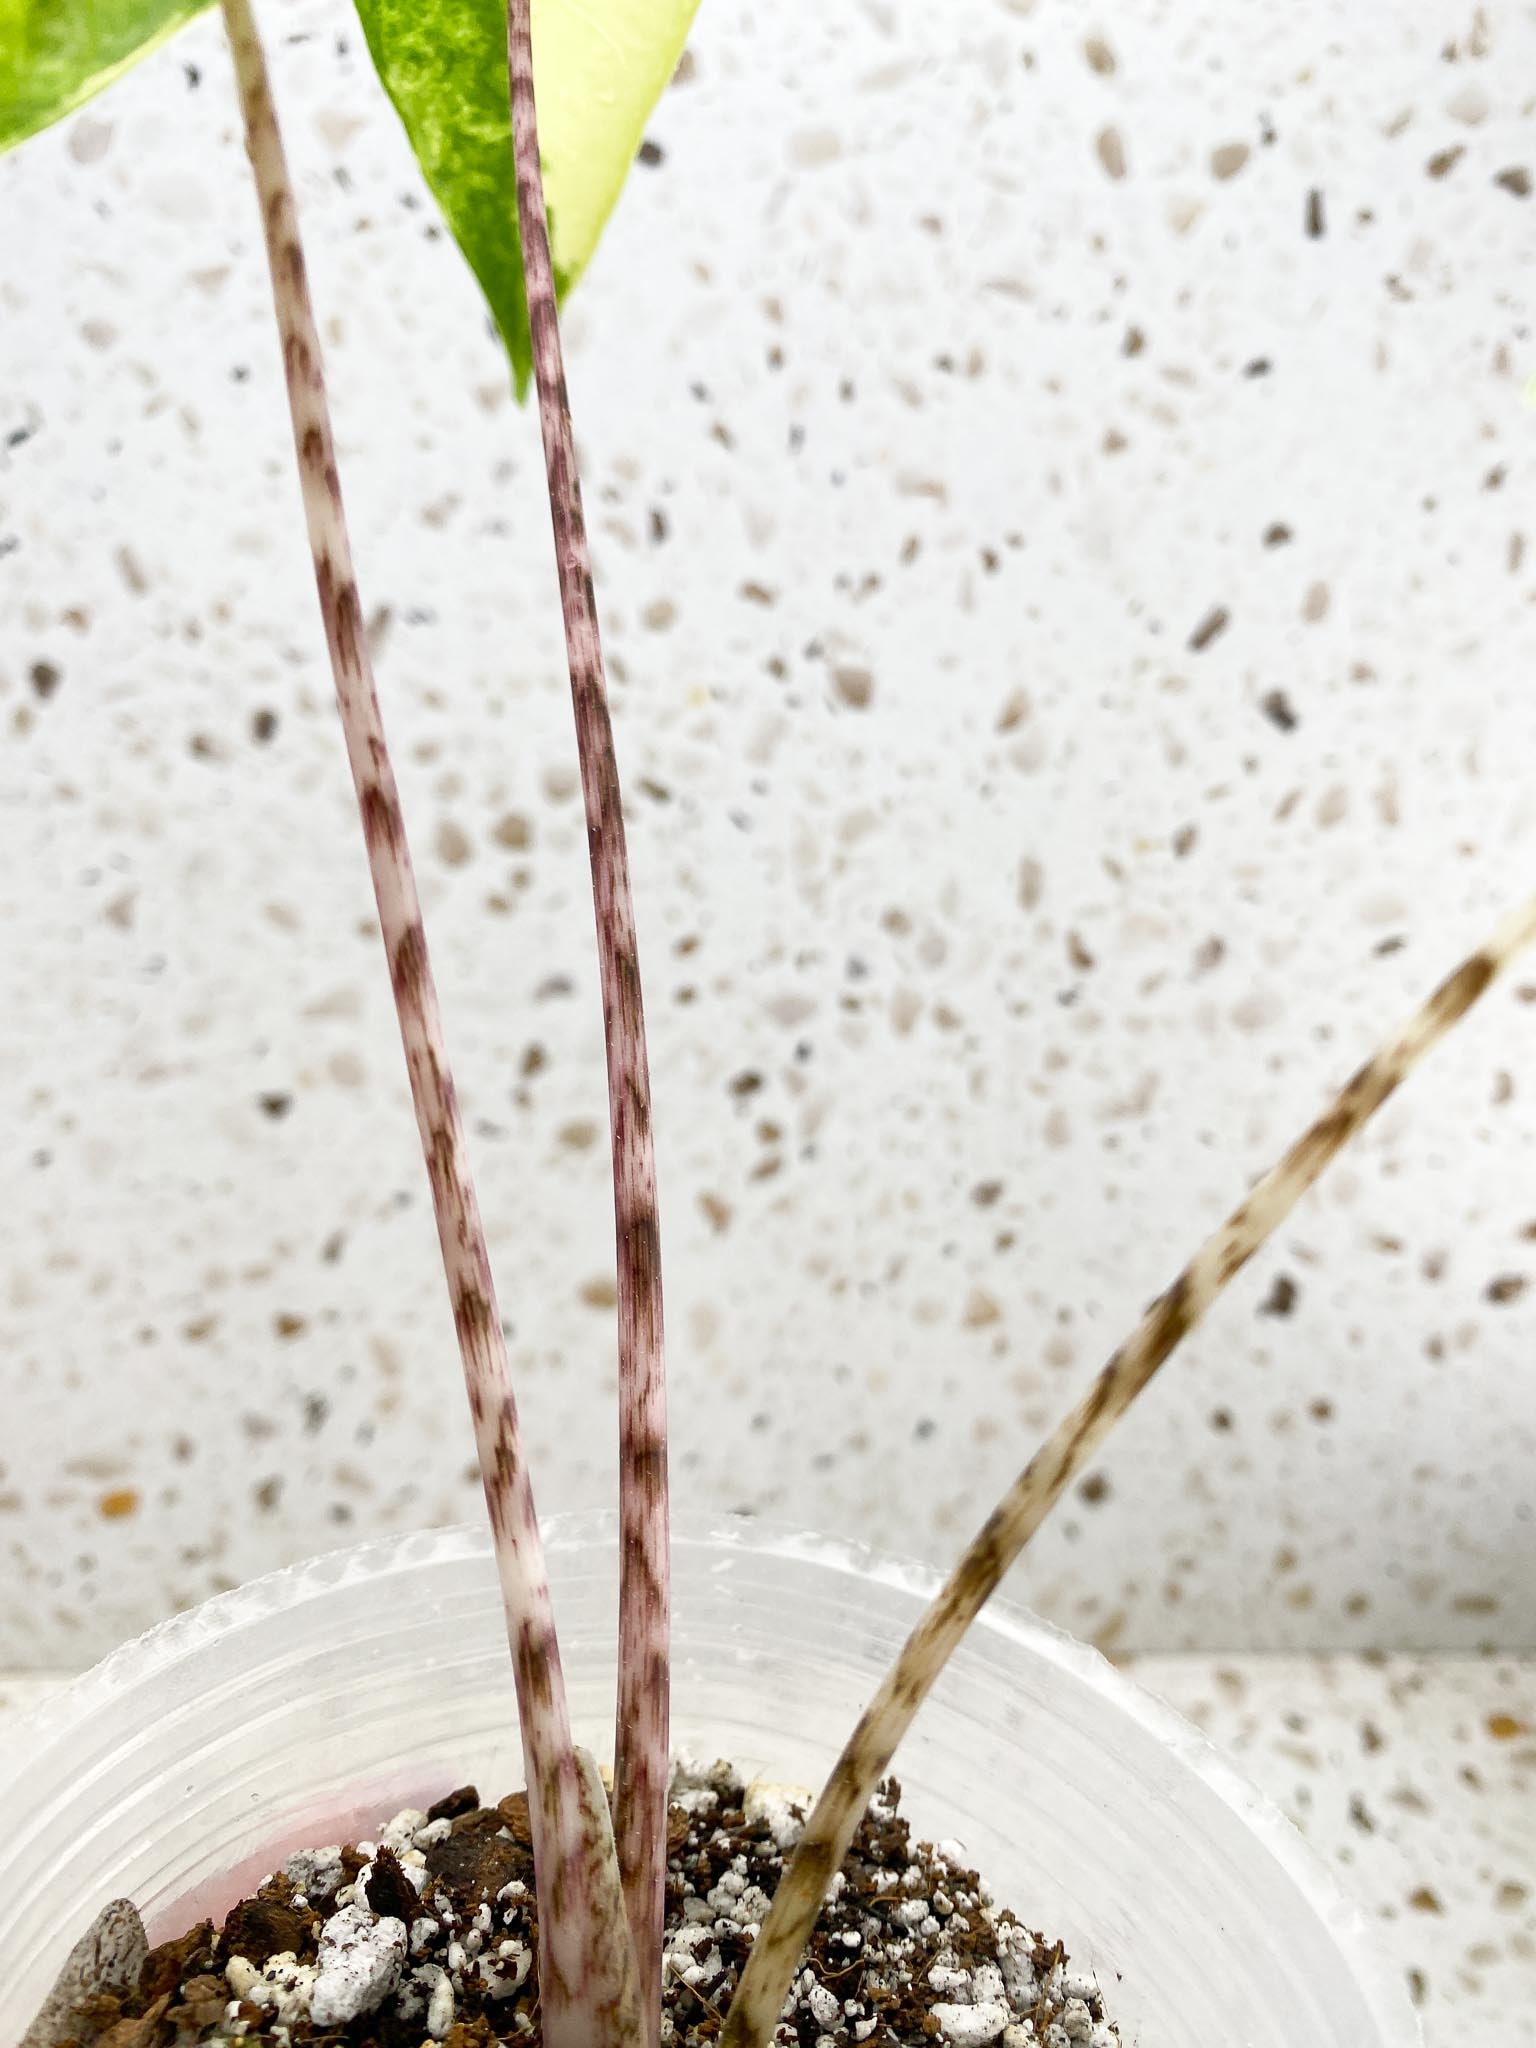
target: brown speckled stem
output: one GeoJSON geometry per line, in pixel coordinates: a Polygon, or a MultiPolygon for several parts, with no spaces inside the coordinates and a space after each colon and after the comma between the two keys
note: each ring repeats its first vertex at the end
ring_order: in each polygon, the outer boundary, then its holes
{"type": "Polygon", "coordinates": [[[914,1631],[846,1745],[806,1828],[753,1949],[720,2037],[721,2048],[759,2048],[769,2040],[829,1883],[845,1855],[860,1818],[918,1709],[964,1634],[1043,1519],[1163,1363],[1336,1156],[1536,932],[1536,901],[1506,919],[1491,939],[1441,984],[1409,1022],[1357,1071],[1333,1103],[1214,1232],[1103,1368],[1090,1389],[1011,1485],[914,1631]]]}
{"type": "Polygon", "coordinates": [[[587,825],[605,1028],[616,1224],[620,1398],[621,1575],[614,1809],[619,1858],[651,2040],[659,2029],[669,1747],[670,1592],[664,1347],[660,1255],[649,1075],[634,916],[618,775],[562,354],[538,142],[529,0],[508,0],[507,20],[513,152],[526,293],[587,825]]]}
{"type": "Polygon", "coordinates": [[[589,1932],[602,1924],[604,1849],[593,1828],[590,1796],[572,1742],[544,1559],[484,1235],[470,1174],[401,809],[374,684],[343,510],[318,337],[309,296],[296,211],[262,49],[247,0],[222,0],[260,206],[305,510],[322,617],[357,798],[463,1364],[507,1620],[517,1691],[542,1918],[541,1989],[545,2036],[554,2048],[640,2042],[638,2027],[624,2029],[612,1941],[606,1932],[595,1970],[589,1932]]]}

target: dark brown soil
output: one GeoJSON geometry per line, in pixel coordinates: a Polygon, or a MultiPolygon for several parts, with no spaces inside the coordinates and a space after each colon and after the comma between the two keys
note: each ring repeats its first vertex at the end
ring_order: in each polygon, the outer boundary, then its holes
{"type": "MultiPolygon", "coordinates": [[[[179,2048],[234,2039],[316,2048],[541,2048],[537,1987],[537,1908],[526,1799],[519,1793],[490,1808],[467,1786],[424,1813],[396,1815],[376,1843],[299,1854],[231,1911],[220,1928],[207,1921],[150,1953],[134,1994],[87,1999],[72,2018],[74,2048],[179,2048]],[[337,1992],[336,1930],[342,1924],[383,1960],[363,1993],[337,1992]]],[[[778,2038],[782,2048],[907,2048],[930,2043],[1028,2048],[1119,2048],[1093,1981],[1069,1973],[1064,1953],[993,1907],[964,1860],[912,1842],[893,1782],[873,1802],[818,1925],[778,2038]]],[[[694,2048],[713,2041],[796,1831],[797,1810],[784,1795],[746,1789],[725,1765],[678,1774],[671,1808],[664,2048],[694,2048]]]]}

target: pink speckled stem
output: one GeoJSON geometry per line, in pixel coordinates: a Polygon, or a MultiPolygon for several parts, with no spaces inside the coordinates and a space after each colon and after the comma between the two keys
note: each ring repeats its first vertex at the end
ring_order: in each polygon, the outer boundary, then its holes
{"type": "Polygon", "coordinates": [[[553,2048],[590,2048],[591,2042],[639,2042],[639,2029],[614,2021],[620,2004],[611,1939],[595,1973],[589,1933],[598,1922],[604,1850],[594,1831],[588,1787],[572,1741],[543,1553],[481,1219],[473,1188],[401,809],[371,669],[340,491],[319,342],[309,296],[295,204],[263,54],[248,0],[222,0],[260,206],[309,538],[340,715],[357,797],[462,1359],[505,1608],[517,1690],[541,1912],[541,1994],[546,2038],[553,2048]]]}
{"type": "Polygon", "coordinates": [[[974,1540],[910,1638],[850,1738],[810,1818],[758,1936],[720,2036],[721,2048],[760,2048],[769,2040],[832,1876],[839,1869],[863,1812],[915,1715],[964,1634],[1043,1519],[1163,1363],[1331,1162],[1536,932],[1536,901],[1508,917],[1489,940],[1440,985],[1403,1028],[1357,1071],[1335,1100],[1203,1245],[1099,1374],[1089,1391],[1020,1474],[974,1540]]]}
{"type": "Polygon", "coordinates": [[[621,798],[565,377],[539,155],[529,0],[508,0],[507,20],[513,150],[524,275],[588,833],[606,1039],[617,1248],[622,1566],[614,1806],[618,1850],[650,2038],[659,2030],[669,1748],[670,1591],[664,1345],[655,1162],[643,1005],[621,798]]]}

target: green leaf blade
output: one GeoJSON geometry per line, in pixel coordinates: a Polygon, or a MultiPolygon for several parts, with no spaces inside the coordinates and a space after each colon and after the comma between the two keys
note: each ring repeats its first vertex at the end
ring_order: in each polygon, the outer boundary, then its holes
{"type": "Polygon", "coordinates": [[[356,0],[357,11],[376,71],[401,120],[427,182],[480,285],[509,353],[519,398],[526,388],[531,362],[511,166],[505,12],[497,0],[361,0],[356,0]]]}
{"type": "Polygon", "coordinates": [[[212,0],[0,0],[0,152],[13,146],[64,117],[103,89],[210,5],[212,0]]]}
{"type": "MultiPolygon", "coordinates": [[[[519,398],[526,392],[531,366],[512,165],[504,0],[354,0],[371,56],[449,226],[475,274],[507,347],[519,398]]],[[[547,204],[556,270],[562,297],[582,274],[616,203],[651,111],[674,71],[699,0],[533,0],[533,37],[547,204]]]]}

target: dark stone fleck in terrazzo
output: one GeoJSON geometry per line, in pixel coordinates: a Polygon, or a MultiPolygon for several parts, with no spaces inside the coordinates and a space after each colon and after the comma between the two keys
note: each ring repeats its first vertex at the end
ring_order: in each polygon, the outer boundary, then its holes
{"type": "Polygon", "coordinates": [[[1282,1318],[1291,1315],[1298,1297],[1299,1291],[1296,1282],[1284,1273],[1275,1277],[1268,1296],[1260,1305],[1259,1314],[1282,1318]]]}
{"type": "Polygon", "coordinates": [[[1207,613],[1191,634],[1188,643],[1191,652],[1201,652],[1211,645],[1226,629],[1230,621],[1230,614],[1225,607],[1217,606],[1207,613]]]}
{"type": "Polygon", "coordinates": [[[1260,700],[1260,709],[1266,718],[1282,732],[1289,732],[1295,729],[1300,721],[1284,690],[1277,689],[1269,692],[1260,700]]]}
{"type": "Polygon", "coordinates": [[[1528,1285],[1527,1277],[1519,1274],[1504,1274],[1491,1279],[1485,1289],[1485,1298],[1492,1304],[1503,1305],[1516,1300],[1525,1293],[1528,1285]]]}

